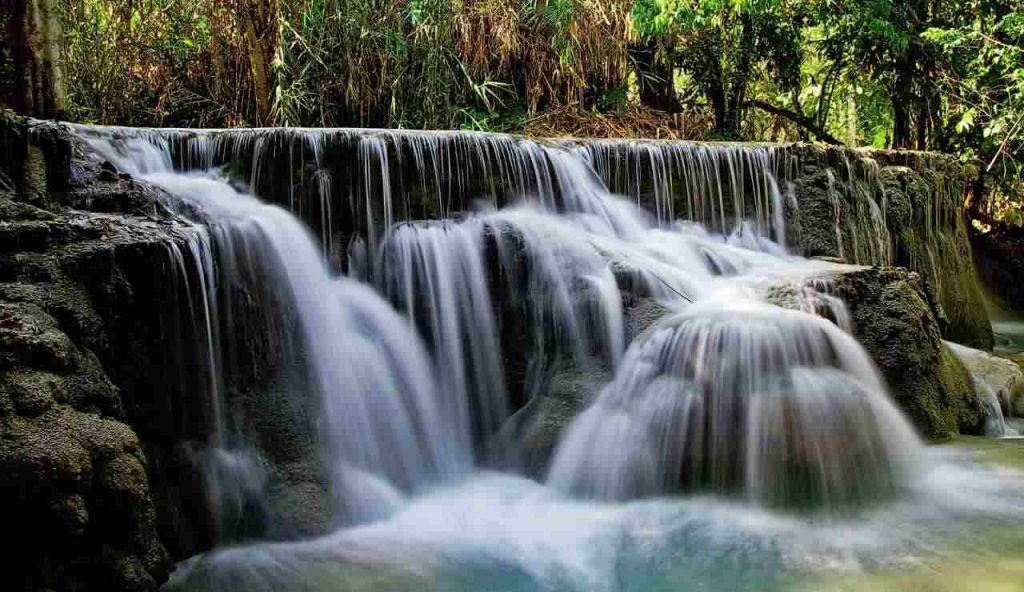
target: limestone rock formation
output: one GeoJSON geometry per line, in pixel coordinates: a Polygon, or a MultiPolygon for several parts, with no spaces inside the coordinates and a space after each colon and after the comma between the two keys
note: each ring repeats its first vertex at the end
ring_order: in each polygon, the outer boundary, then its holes
{"type": "Polygon", "coordinates": [[[120,250],[146,248],[172,239],[171,222],[133,216],[115,217],[65,209],[58,200],[74,190],[68,185],[70,144],[55,125],[33,130],[23,124],[2,126],[3,145],[9,158],[2,166],[7,186],[0,193],[0,496],[0,524],[17,538],[5,539],[6,580],[17,589],[153,590],[165,580],[173,565],[158,533],[157,507],[148,478],[151,463],[142,442],[126,421],[126,401],[101,359],[112,356],[110,332],[90,289],[117,292],[120,250]],[[108,261],[107,275],[78,266],[96,257],[108,261]],[[89,276],[88,283],[75,280],[75,272],[89,276]]]}
{"type": "Polygon", "coordinates": [[[937,306],[934,296],[916,273],[900,268],[870,268],[838,275],[833,281],[833,292],[848,304],[854,328],[854,334],[868,351],[885,377],[896,401],[926,438],[940,441],[955,433],[978,434],[984,431],[984,406],[975,393],[971,377],[958,358],[942,340],[936,315],[937,306]]]}
{"type": "Polygon", "coordinates": [[[833,257],[850,263],[906,267],[918,273],[935,294],[935,312],[943,338],[990,350],[993,343],[991,326],[985,310],[984,299],[972,262],[972,251],[963,201],[971,180],[971,170],[949,156],[936,154],[866,150],[846,150],[834,147],[798,146],[793,148],[798,164],[793,179],[794,197],[788,212],[789,243],[806,256],[833,257]]]}

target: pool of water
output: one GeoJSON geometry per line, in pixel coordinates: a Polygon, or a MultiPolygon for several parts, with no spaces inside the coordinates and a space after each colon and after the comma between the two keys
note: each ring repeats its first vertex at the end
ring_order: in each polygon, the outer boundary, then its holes
{"type": "Polygon", "coordinates": [[[177,591],[368,590],[533,591],[757,591],[975,589],[1021,590],[1024,549],[1024,443],[977,438],[928,450],[928,469],[917,475],[900,499],[871,509],[832,515],[775,512],[737,501],[708,498],[664,499],[613,504],[572,501],[535,482],[499,473],[480,473],[462,483],[410,500],[388,519],[303,543],[261,544],[215,551],[183,563],[165,589],[177,591]],[[945,588],[966,580],[986,587],[945,588]]]}

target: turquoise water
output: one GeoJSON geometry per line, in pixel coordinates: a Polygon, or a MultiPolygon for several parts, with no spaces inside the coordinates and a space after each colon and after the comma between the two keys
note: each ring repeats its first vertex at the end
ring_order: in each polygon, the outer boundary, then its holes
{"type": "MultiPolygon", "coordinates": [[[[964,451],[951,446],[928,450],[929,469],[918,475],[898,500],[866,510],[842,515],[779,513],[738,502],[702,497],[601,504],[567,500],[534,481],[496,473],[481,473],[460,484],[410,500],[391,518],[303,543],[252,545],[217,551],[182,564],[166,589],[176,591],[241,590],[326,590],[565,591],[771,591],[820,589],[875,574],[934,573],[935,566],[954,566],[950,558],[967,563],[1024,557],[1024,472],[978,464],[964,451]]],[[[897,589],[916,589],[916,579],[907,584],[868,580],[897,589]]],[[[1017,449],[1024,467],[1024,449],[1017,449]]]]}

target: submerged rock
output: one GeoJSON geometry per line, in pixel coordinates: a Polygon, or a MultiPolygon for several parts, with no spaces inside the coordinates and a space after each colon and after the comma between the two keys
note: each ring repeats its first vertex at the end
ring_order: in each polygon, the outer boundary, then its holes
{"type": "Polygon", "coordinates": [[[590,404],[601,389],[611,378],[611,372],[595,362],[579,367],[564,359],[549,374],[549,379],[539,386],[534,396],[504,424],[495,446],[502,449],[494,451],[500,463],[510,465],[537,479],[543,479],[546,475],[554,452],[565,431],[579,414],[590,404]]]}

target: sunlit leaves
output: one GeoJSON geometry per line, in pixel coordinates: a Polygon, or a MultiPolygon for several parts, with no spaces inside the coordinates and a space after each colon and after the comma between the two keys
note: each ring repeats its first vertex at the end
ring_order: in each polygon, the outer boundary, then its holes
{"type": "Polygon", "coordinates": [[[924,38],[936,44],[942,53],[944,68],[939,82],[947,99],[948,119],[956,122],[954,139],[961,152],[980,158],[986,170],[996,181],[996,190],[989,200],[993,210],[990,215],[1008,220],[1019,219],[1024,208],[1021,197],[1024,192],[1024,12],[1008,12],[1003,14],[979,13],[968,23],[952,27],[934,27],[923,33],[924,38]]]}

